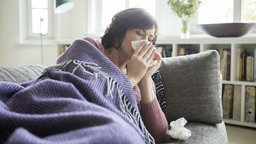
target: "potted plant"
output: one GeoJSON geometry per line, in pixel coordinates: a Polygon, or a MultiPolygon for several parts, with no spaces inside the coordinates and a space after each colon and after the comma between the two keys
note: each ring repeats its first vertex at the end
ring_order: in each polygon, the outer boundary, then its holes
{"type": "Polygon", "coordinates": [[[168,0],[168,2],[167,2],[172,11],[180,18],[181,18],[182,25],[181,32],[181,38],[189,38],[190,33],[189,26],[190,19],[195,16],[196,13],[201,3],[201,1],[199,0],[168,0]]]}

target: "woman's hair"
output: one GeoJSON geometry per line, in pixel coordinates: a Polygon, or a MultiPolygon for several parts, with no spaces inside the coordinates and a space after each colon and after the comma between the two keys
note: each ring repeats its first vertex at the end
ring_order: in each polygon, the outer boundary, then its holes
{"type": "Polygon", "coordinates": [[[155,28],[155,35],[154,42],[156,41],[158,28],[157,23],[154,19],[152,15],[151,15],[145,10],[141,8],[130,8],[122,11],[114,15],[114,16],[111,23],[106,30],[104,35],[102,37],[102,44],[106,50],[112,47],[119,48],[125,35],[126,31],[133,29],[141,29],[145,30],[153,28],[155,28]]]}

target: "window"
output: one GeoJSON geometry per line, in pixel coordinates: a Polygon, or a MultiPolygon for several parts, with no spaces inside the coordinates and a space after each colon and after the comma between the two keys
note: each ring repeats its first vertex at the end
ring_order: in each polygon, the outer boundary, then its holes
{"type": "Polygon", "coordinates": [[[243,0],[242,16],[242,21],[249,22],[256,22],[256,0],[243,0]]]}
{"type": "Polygon", "coordinates": [[[53,2],[55,1],[49,0],[23,0],[25,1],[21,1],[22,11],[22,20],[22,28],[21,33],[23,41],[24,40],[29,40],[38,39],[38,38],[42,33],[45,39],[51,39],[53,36],[53,21],[52,17],[53,11],[53,2]]]}
{"type": "Polygon", "coordinates": [[[138,7],[139,7],[143,8],[147,10],[154,16],[156,15],[156,0],[90,0],[88,6],[88,10],[90,10],[90,12],[88,16],[90,20],[89,21],[91,22],[88,27],[88,32],[90,33],[99,34],[103,33],[106,28],[111,22],[111,18],[118,12],[127,8],[138,7]]]}
{"type": "Polygon", "coordinates": [[[198,18],[198,23],[202,24],[203,23],[218,23],[237,22],[256,22],[256,0],[203,0],[203,2],[200,8],[199,7],[198,18]]]}
{"type": "Polygon", "coordinates": [[[30,31],[34,34],[42,33],[43,34],[47,34],[48,32],[48,0],[31,0],[31,19],[30,24],[31,22],[32,31],[30,31]]]}
{"type": "Polygon", "coordinates": [[[198,18],[198,23],[213,23],[228,22],[232,22],[233,20],[233,0],[204,0],[199,9],[198,18]]]}

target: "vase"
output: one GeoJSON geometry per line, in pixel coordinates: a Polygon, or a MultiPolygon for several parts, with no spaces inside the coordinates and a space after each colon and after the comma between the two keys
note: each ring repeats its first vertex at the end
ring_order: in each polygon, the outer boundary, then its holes
{"type": "Polygon", "coordinates": [[[190,37],[190,19],[188,18],[182,18],[181,21],[181,38],[184,39],[189,39],[190,37]]]}

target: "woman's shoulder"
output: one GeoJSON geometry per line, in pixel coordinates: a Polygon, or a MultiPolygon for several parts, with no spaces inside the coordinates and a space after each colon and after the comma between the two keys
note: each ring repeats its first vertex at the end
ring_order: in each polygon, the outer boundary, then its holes
{"type": "Polygon", "coordinates": [[[97,39],[91,36],[87,36],[87,35],[83,37],[83,39],[89,41],[90,42],[94,42],[99,41],[97,39]]]}
{"type": "Polygon", "coordinates": [[[89,36],[85,36],[84,38],[83,36],[83,39],[89,42],[101,51],[104,52],[104,48],[100,41],[97,39],[93,37],[89,36]]]}

